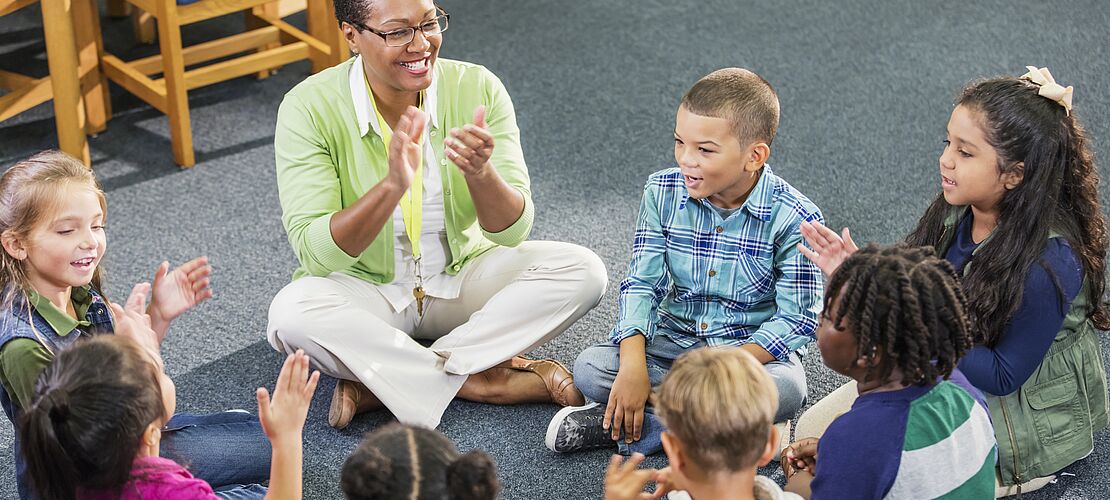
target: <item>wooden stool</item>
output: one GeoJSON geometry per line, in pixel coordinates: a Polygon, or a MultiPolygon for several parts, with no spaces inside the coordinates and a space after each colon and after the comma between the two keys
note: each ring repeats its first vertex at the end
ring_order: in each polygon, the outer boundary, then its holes
{"type": "MultiPolygon", "coordinates": [[[[111,113],[106,80],[98,68],[98,62],[103,50],[98,16],[93,0],[41,0],[44,31],[50,75],[42,79],[0,70],[0,87],[11,91],[0,98],[0,122],[53,98],[59,149],[81,160],[88,166],[91,162],[86,135],[103,131],[111,113]]],[[[0,17],[32,4],[40,0],[0,0],[0,17]]]]}
{"type": "Polygon", "coordinates": [[[314,70],[323,69],[342,62],[349,54],[334,16],[332,0],[307,0],[308,34],[292,26],[275,15],[260,10],[253,13],[254,17],[265,22],[265,26],[228,37],[187,47],[182,47],[181,28],[189,24],[240,11],[250,11],[273,0],[203,0],[187,5],[177,5],[174,0],[126,0],[131,4],[155,17],[161,54],[127,62],[107,53],[102,60],[103,70],[107,77],[168,116],[174,162],[183,167],[192,167],[195,161],[186,91],[239,77],[270,70],[304,59],[312,60],[314,70]],[[239,57],[210,64],[185,71],[186,67],[242,53],[239,57]],[[163,75],[155,80],[150,76],[158,74],[163,75]]]}

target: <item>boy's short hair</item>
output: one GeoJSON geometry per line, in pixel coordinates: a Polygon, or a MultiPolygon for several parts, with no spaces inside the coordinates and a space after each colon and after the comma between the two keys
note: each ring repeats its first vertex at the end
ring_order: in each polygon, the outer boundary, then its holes
{"type": "Polygon", "coordinates": [[[733,131],[743,145],[752,141],[762,141],[769,145],[773,142],[779,122],[780,108],[777,93],[767,81],[757,74],[749,70],[740,68],[724,68],[713,72],[700,79],[684,96],[681,105],[696,115],[727,119],[731,124],[733,131]]]}
{"type": "Polygon", "coordinates": [[[769,438],[778,405],[777,389],[763,366],[749,353],[737,347],[697,348],[679,356],[653,396],[657,416],[663,420],[669,432],[681,442],[692,462],[708,472],[723,471],[736,472],[756,466],[769,438]]]}

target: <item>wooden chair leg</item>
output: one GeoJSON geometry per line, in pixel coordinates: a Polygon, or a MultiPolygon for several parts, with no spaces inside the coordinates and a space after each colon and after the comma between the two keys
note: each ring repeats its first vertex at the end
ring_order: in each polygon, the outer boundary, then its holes
{"type": "Polygon", "coordinates": [[[111,110],[106,76],[99,70],[99,62],[104,53],[103,48],[98,14],[94,0],[73,0],[74,21],[79,63],[79,73],[81,77],[83,96],[87,118],[86,134],[96,134],[106,129],[111,110]]]}
{"type": "Polygon", "coordinates": [[[106,0],[107,10],[108,17],[121,18],[129,16],[131,12],[131,4],[126,0],[106,0]]]}
{"type": "Polygon", "coordinates": [[[195,163],[195,156],[193,148],[186,84],[184,77],[184,60],[180,26],[175,0],[158,0],[157,5],[157,27],[163,65],[163,80],[166,92],[167,114],[175,163],[184,168],[192,167],[195,163]]]}
{"type": "Polygon", "coordinates": [[[41,4],[49,67],[53,92],[53,98],[59,145],[61,150],[83,161],[87,166],[91,163],[84,127],[85,119],[78,72],[78,63],[71,4],[65,0],[43,0],[41,4]]]}
{"type": "Polygon", "coordinates": [[[331,0],[307,0],[306,18],[308,31],[310,35],[328,45],[330,52],[327,56],[322,56],[315,53],[311,56],[313,74],[345,61],[350,55],[349,50],[335,19],[334,10],[334,5],[331,0]]]}
{"type": "Polygon", "coordinates": [[[136,7],[133,10],[131,15],[133,35],[136,41],[142,44],[154,44],[156,33],[156,20],[151,14],[136,7]]]}
{"type": "MultiPolygon", "coordinates": [[[[245,12],[245,26],[248,31],[268,26],[270,24],[253,15],[258,13],[276,17],[280,17],[278,1],[275,1],[255,7],[249,12],[245,12]]],[[[261,71],[256,74],[256,78],[260,80],[267,78],[273,74],[275,70],[270,69],[261,71]]],[[[279,47],[282,43],[276,42],[258,48],[255,52],[260,52],[279,47]]]]}

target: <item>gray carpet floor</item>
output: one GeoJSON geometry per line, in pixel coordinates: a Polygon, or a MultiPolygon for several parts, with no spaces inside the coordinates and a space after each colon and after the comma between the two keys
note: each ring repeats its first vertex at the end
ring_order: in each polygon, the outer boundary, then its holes
{"type": "MultiPolygon", "coordinates": [[[[501,77],[514,99],[538,209],[533,238],[568,241],[594,249],[607,264],[611,287],[599,306],[561,336],[533,353],[570,363],[583,348],[604,338],[616,314],[616,285],[624,275],[641,188],[648,173],[673,165],[671,134],[676,106],[683,92],[702,75],[723,66],[747,66],[767,78],[780,92],[783,119],[770,161],[778,173],[816,202],[833,226],[850,226],[857,240],[894,243],[910,229],[938,189],[937,161],[952,100],[959,88],[974,77],[1023,73],[1025,64],[1048,65],[1061,83],[1075,85],[1076,111],[1091,133],[1103,178],[1110,178],[1110,59],[1110,10],[1104,0],[1069,1],[1066,8],[1034,0],[985,0],[974,2],[928,2],[905,0],[789,0],[780,2],[664,0],[577,2],[546,0],[447,0],[442,4],[453,16],[441,56],[483,63],[501,77]]],[[[189,95],[199,164],[188,172],[173,166],[165,117],[118,88],[113,88],[114,116],[107,131],[90,140],[95,169],[108,195],[110,249],[105,260],[109,295],[121,298],[135,281],[148,280],[162,258],[177,263],[204,253],[213,260],[215,297],[176,322],[164,347],[167,368],[177,383],[180,411],[212,411],[254,407],[253,388],[272,384],[281,360],[263,338],[269,299],[287,282],[296,264],[279,221],[272,146],[276,109],[284,93],[307,75],[307,65],[300,62],[263,81],[244,78],[196,90],[189,95]]],[[[556,406],[546,405],[503,407],[457,402],[449,408],[440,429],[465,449],[481,447],[496,457],[506,498],[600,498],[606,451],[559,457],[543,447],[543,431],[556,406]]],[[[305,497],[337,498],[340,465],[362,434],[390,420],[382,413],[358,417],[349,429],[337,432],[326,425],[327,400],[334,382],[327,380],[319,389],[305,429],[305,497]]],[[[45,73],[40,13],[34,6],[0,20],[0,68],[45,73]]],[[[1099,433],[1094,454],[1067,469],[1066,477],[1029,498],[1105,498],[1110,490],[1110,432],[1099,433]]],[[[56,144],[51,105],[45,105],[0,124],[0,168],[56,144]]],[[[129,58],[154,53],[155,47],[135,47],[127,20],[103,20],[107,48],[129,58]]],[[[815,351],[805,360],[812,402],[845,381],[824,367],[815,351]]],[[[15,497],[10,425],[0,425],[0,498],[15,497]]],[[[187,44],[241,29],[241,17],[227,17],[193,26],[186,33],[187,44]]],[[[781,481],[781,474],[768,467],[761,472],[781,481]]],[[[655,456],[648,464],[661,467],[666,460],[655,456]]],[[[1110,352],[1110,336],[1102,335],[1104,349],[1110,352]]]]}

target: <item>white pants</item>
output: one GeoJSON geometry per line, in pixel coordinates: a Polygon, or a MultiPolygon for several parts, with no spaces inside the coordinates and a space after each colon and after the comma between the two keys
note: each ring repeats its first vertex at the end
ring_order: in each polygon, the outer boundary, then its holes
{"type": "Polygon", "coordinates": [[[415,304],[396,314],[374,284],[341,273],[299,279],[284,287],[271,302],[267,335],[272,347],[287,354],[303,348],[322,372],[341,379],[362,381],[401,422],[434,428],[469,375],[478,373],[521,353],[528,352],[556,336],[597,305],[607,286],[607,273],[601,260],[590,250],[567,242],[527,241],[515,248],[496,247],[468,263],[460,273],[462,282],[458,299],[426,298],[423,318],[417,315],[415,304]],[[426,348],[418,340],[432,343],[426,348]]]}

